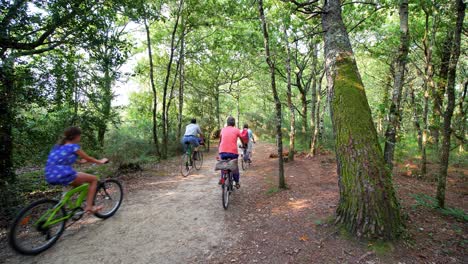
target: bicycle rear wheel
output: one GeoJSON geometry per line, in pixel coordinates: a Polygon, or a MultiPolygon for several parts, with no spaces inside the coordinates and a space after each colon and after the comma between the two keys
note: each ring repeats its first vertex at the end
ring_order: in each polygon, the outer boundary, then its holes
{"type": "Polygon", "coordinates": [[[60,202],[56,200],[42,199],[31,204],[22,210],[15,219],[9,233],[9,244],[14,250],[22,254],[29,255],[36,255],[46,250],[55,244],[65,229],[66,220],[65,218],[67,214],[63,206],[59,209],[53,219],[60,219],[64,218],[64,220],[49,226],[44,226],[45,223],[49,214],[60,202]]]}
{"type": "Polygon", "coordinates": [[[181,172],[182,176],[187,177],[189,174],[192,168],[191,160],[189,156],[186,153],[182,155],[180,167],[181,172]]]}
{"type": "Polygon", "coordinates": [[[108,179],[104,181],[99,183],[94,199],[94,204],[97,206],[103,206],[103,209],[93,215],[99,218],[106,219],[112,216],[116,213],[120,206],[122,202],[123,198],[123,189],[121,184],[118,180],[112,179],[108,179]]]}
{"type": "Polygon", "coordinates": [[[203,164],[203,152],[199,150],[199,151],[196,152],[196,158],[198,159],[194,160],[194,165],[197,170],[200,170],[203,164]]]}
{"type": "Polygon", "coordinates": [[[226,177],[227,175],[223,173],[222,177],[225,179],[225,180],[221,187],[222,187],[222,201],[223,207],[226,211],[228,209],[229,203],[230,189],[229,191],[230,182],[229,177],[226,177]]]}

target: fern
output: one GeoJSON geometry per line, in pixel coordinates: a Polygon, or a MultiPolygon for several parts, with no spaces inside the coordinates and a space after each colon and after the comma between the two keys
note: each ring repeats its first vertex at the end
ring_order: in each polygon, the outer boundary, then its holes
{"type": "Polygon", "coordinates": [[[468,222],[468,214],[467,214],[461,209],[448,207],[444,208],[440,208],[437,203],[437,200],[433,197],[430,196],[426,194],[413,194],[411,195],[416,201],[415,207],[421,206],[424,207],[437,210],[438,211],[444,215],[453,217],[460,221],[464,222],[468,222]]]}

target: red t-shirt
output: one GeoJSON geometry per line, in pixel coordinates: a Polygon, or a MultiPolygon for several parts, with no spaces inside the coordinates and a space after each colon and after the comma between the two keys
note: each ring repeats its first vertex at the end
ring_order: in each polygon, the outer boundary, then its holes
{"type": "Polygon", "coordinates": [[[240,136],[240,130],[236,128],[231,126],[227,126],[221,130],[221,141],[219,147],[219,153],[229,153],[238,154],[237,140],[240,136]]]}

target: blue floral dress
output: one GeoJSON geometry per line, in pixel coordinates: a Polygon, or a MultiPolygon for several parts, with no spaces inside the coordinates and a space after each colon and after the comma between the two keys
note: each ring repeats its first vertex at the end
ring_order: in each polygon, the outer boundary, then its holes
{"type": "Polygon", "coordinates": [[[63,145],[55,145],[49,154],[47,162],[45,169],[45,177],[46,181],[50,184],[57,185],[68,185],[74,181],[77,176],[77,172],[73,169],[72,165],[75,163],[78,156],[76,153],[81,147],[77,144],[67,144],[63,145]]]}

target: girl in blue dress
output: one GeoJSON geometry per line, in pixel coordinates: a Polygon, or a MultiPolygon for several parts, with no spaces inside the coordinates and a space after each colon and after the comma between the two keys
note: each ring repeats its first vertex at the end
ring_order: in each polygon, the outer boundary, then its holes
{"type": "Polygon", "coordinates": [[[48,183],[54,185],[64,185],[79,186],[85,183],[90,183],[86,201],[86,212],[94,213],[102,209],[102,206],[99,207],[93,206],[93,201],[97,186],[98,177],[81,172],[77,172],[73,169],[72,165],[76,162],[78,157],[81,157],[80,163],[90,162],[99,164],[103,164],[109,162],[106,158],[98,160],[87,155],[84,151],[80,149],[79,143],[81,139],[81,129],[77,127],[69,127],[64,132],[63,139],[58,144],[54,146],[49,154],[45,170],[45,178],[48,183]]]}

